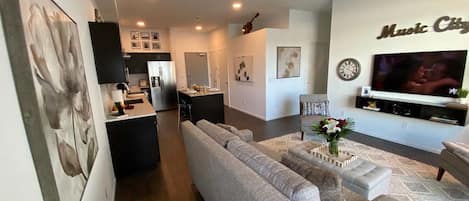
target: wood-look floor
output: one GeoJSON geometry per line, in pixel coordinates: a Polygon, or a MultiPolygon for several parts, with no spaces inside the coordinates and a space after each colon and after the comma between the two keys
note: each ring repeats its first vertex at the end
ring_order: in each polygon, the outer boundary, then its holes
{"type": "MultiPolygon", "coordinates": [[[[152,171],[146,173],[135,175],[122,179],[117,182],[116,196],[116,201],[199,201],[203,200],[193,186],[191,181],[182,137],[177,125],[177,112],[173,110],[158,113],[158,136],[160,148],[161,162],[157,168],[152,171]]],[[[241,129],[247,128],[253,131],[255,141],[260,141],[299,131],[300,129],[300,120],[298,116],[294,116],[267,122],[229,108],[225,108],[225,120],[227,124],[233,125],[241,129]]],[[[346,138],[378,148],[435,166],[437,165],[437,161],[438,155],[419,150],[380,139],[356,133],[353,133],[346,138]]]]}

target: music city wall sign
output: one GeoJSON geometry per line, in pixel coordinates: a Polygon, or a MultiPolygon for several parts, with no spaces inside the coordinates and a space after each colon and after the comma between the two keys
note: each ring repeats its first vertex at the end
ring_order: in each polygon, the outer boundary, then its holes
{"type": "MultiPolygon", "coordinates": [[[[435,32],[458,31],[459,29],[460,34],[465,34],[469,33],[469,21],[463,21],[463,18],[459,17],[442,16],[435,21],[432,27],[435,32]]],[[[421,23],[416,23],[415,26],[407,28],[397,28],[397,24],[387,25],[382,28],[381,35],[377,37],[378,40],[386,38],[391,38],[399,36],[428,33],[429,29],[429,26],[421,23]]]]}

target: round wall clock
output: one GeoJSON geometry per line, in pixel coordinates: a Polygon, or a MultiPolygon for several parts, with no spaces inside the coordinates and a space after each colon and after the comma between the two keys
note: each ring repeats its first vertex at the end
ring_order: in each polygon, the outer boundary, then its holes
{"type": "Polygon", "coordinates": [[[347,59],[342,60],[337,67],[337,73],[339,77],[343,80],[348,81],[356,79],[359,76],[360,72],[360,63],[355,59],[351,58],[347,58],[347,59]]]}

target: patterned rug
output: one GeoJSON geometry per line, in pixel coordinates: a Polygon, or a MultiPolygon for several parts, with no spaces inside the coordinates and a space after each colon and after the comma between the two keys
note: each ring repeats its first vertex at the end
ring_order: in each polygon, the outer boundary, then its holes
{"type": "MultiPolygon", "coordinates": [[[[469,189],[460,183],[448,173],[445,174],[441,182],[436,181],[437,168],[425,164],[420,162],[375,148],[349,140],[344,139],[339,142],[339,146],[341,150],[352,152],[362,158],[373,162],[379,165],[392,169],[392,173],[390,189],[388,196],[400,201],[469,201],[469,189]]],[[[294,133],[260,142],[271,149],[281,153],[286,153],[288,148],[303,143],[300,139],[300,133],[294,133]]],[[[346,201],[366,201],[361,196],[346,189],[344,189],[346,201]]]]}

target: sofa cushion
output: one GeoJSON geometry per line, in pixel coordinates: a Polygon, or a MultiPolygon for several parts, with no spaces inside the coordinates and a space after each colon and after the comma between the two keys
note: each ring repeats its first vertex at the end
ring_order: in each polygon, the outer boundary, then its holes
{"type": "Polygon", "coordinates": [[[225,124],[217,123],[217,125],[227,130],[232,133],[241,138],[241,140],[246,141],[244,142],[249,142],[253,141],[253,134],[251,130],[247,129],[239,130],[235,127],[230,125],[225,124]]]}
{"type": "Polygon", "coordinates": [[[276,161],[281,161],[282,155],[280,153],[268,148],[268,147],[265,146],[256,142],[252,141],[247,143],[249,144],[255,148],[259,151],[268,156],[276,161]]]}
{"type": "Polygon", "coordinates": [[[278,162],[272,159],[245,142],[238,140],[233,140],[228,143],[227,149],[237,158],[243,162],[257,173],[292,201],[302,201],[319,200],[319,191],[317,187],[302,177],[278,162]]]}
{"type": "Polygon", "coordinates": [[[457,142],[453,142],[445,141],[447,142],[443,142],[443,144],[448,150],[449,151],[453,153],[457,156],[459,157],[467,163],[469,163],[469,144],[461,143],[457,142]]]}
{"type": "Polygon", "coordinates": [[[201,129],[203,131],[209,136],[213,139],[219,144],[224,147],[226,147],[227,143],[232,140],[240,139],[239,137],[224,129],[206,120],[201,120],[196,123],[197,127],[201,129]]]}
{"type": "Polygon", "coordinates": [[[321,201],[339,201],[343,200],[342,185],[342,179],[338,175],[333,173],[330,171],[322,169],[312,164],[293,155],[289,154],[282,155],[281,163],[305,178],[319,188],[320,195],[321,201]]]}

